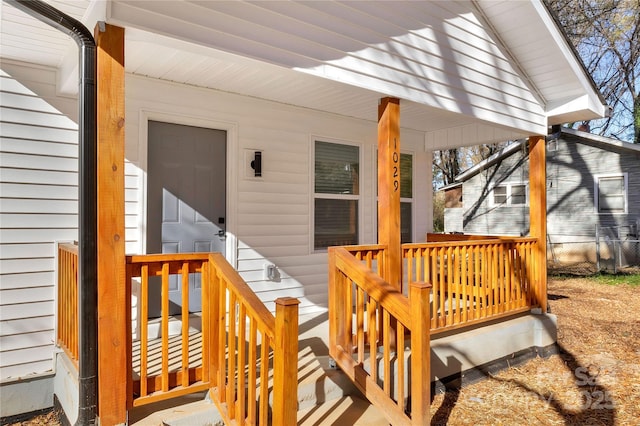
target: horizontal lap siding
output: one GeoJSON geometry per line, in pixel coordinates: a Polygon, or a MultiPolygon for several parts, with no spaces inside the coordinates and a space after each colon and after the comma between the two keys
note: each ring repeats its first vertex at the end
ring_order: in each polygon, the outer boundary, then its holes
{"type": "MultiPolygon", "coordinates": [[[[359,144],[361,148],[361,243],[375,242],[374,155],[377,138],[376,122],[368,122],[233,94],[197,88],[127,75],[127,159],[137,166],[142,176],[146,165],[145,132],[139,120],[145,113],[154,120],[172,120],[185,124],[197,119],[207,119],[233,124],[237,131],[236,149],[228,154],[236,158],[227,172],[234,185],[230,190],[229,232],[237,237],[236,265],[239,272],[270,309],[274,308],[273,301],[279,297],[291,296],[301,298],[300,312],[311,312],[325,309],[327,301],[327,281],[328,273],[326,252],[315,253],[312,244],[313,186],[313,140],[359,144]],[[262,150],[262,178],[253,177],[247,160],[254,150],[262,150]],[[278,266],[279,278],[273,281],[264,280],[264,270],[267,263],[278,266]]],[[[424,150],[424,133],[406,131],[403,135],[402,149],[417,152],[424,150]]],[[[127,235],[127,242],[144,239],[144,225],[136,235],[127,235]]],[[[414,194],[424,194],[430,185],[427,181],[421,190],[417,185],[414,194]]],[[[140,221],[144,222],[141,204],[139,209],[140,221]]],[[[377,111],[377,104],[371,104],[372,111],[377,111]]]]}
{"type": "Polygon", "coordinates": [[[77,207],[78,198],[77,187],[77,124],[60,110],[75,113],[75,100],[57,97],[55,93],[55,71],[3,62],[0,86],[1,113],[0,132],[1,141],[0,204],[0,379],[26,376],[51,370],[55,335],[54,326],[55,302],[55,241],[76,241],[78,224],[77,207]]]}
{"type": "Polygon", "coordinates": [[[549,209],[548,232],[552,238],[567,237],[594,239],[596,226],[616,226],[634,224],[640,217],[640,154],[618,149],[614,147],[607,149],[572,135],[563,135],[563,138],[558,140],[557,150],[548,153],[547,168],[548,205],[549,209]],[[628,173],[628,214],[598,214],[595,210],[594,195],[595,191],[594,176],[628,173]]]}
{"type": "Polygon", "coordinates": [[[515,235],[528,234],[529,226],[529,205],[496,206],[492,204],[492,189],[496,184],[519,183],[524,183],[528,185],[529,178],[528,173],[528,161],[523,165],[518,166],[523,157],[522,149],[497,164],[475,175],[463,183],[463,199],[464,207],[463,220],[464,232],[473,234],[506,235],[515,235]]]}
{"type": "MultiPolygon", "coordinates": [[[[546,178],[547,196],[547,232],[551,242],[566,242],[591,241],[595,239],[596,226],[617,226],[635,224],[640,218],[640,154],[611,146],[605,146],[573,135],[563,134],[563,138],[558,140],[556,150],[547,152],[546,178]],[[628,173],[628,212],[624,214],[598,214],[595,209],[594,198],[595,189],[594,176],[614,174],[628,173]]],[[[505,159],[498,165],[492,167],[476,175],[464,182],[464,231],[468,233],[517,235],[522,230],[528,230],[528,207],[499,207],[491,206],[489,200],[490,190],[498,181],[509,182],[528,182],[528,158],[524,164],[517,167],[517,162],[523,153],[519,152],[505,159]],[[487,193],[487,199],[480,199],[477,194],[487,193]]]]}

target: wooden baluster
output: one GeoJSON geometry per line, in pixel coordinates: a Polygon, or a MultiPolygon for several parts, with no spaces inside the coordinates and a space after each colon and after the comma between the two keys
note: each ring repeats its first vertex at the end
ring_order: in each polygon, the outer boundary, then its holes
{"type": "Polygon", "coordinates": [[[229,299],[228,330],[227,348],[228,347],[227,363],[228,367],[227,374],[227,407],[230,419],[235,419],[236,375],[236,303],[237,305],[236,294],[230,290],[229,299]]]}
{"type": "Polygon", "coordinates": [[[241,302],[238,321],[238,369],[237,413],[237,417],[243,422],[246,416],[246,408],[245,404],[246,388],[245,380],[246,376],[246,306],[241,302]]]}
{"type": "Polygon", "coordinates": [[[262,335],[260,365],[260,385],[259,408],[259,425],[268,425],[269,405],[269,389],[268,385],[269,363],[269,354],[271,343],[271,339],[264,332],[262,335]]]}
{"type": "Polygon", "coordinates": [[[377,314],[377,303],[373,298],[369,297],[368,310],[368,330],[370,363],[370,374],[374,382],[377,382],[377,351],[379,339],[378,334],[378,328],[377,326],[378,322],[376,312],[377,314]]]}
{"type": "Polygon", "coordinates": [[[182,265],[181,283],[182,293],[181,320],[182,320],[181,359],[181,385],[185,388],[189,386],[189,304],[189,271],[190,265],[188,261],[184,261],[182,265]]]}
{"type": "Polygon", "coordinates": [[[488,299],[487,292],[490,287],[491,283],[489,281],[489,271],[491,259],[489,259],[489,251],[485,243],[481,246],[482,259],[480,262],[480,268],[482,272],[482,283],[480,296],[482,299],[482,308],[480,311],[480,317],[484,319],[487,315],[487,305],[488,299]]]}
{"type": "Polygon", "coordinates": [[[390,363],[391,341],[393,339],[391,336],[392,330],[390,324],[390,313],[385,309],[383,309],[383,324],[382,328],[383,338],[383,388],[386,395],[391,397],[390,393],[391,389],[391,372],[390,363]]]}
{"type": "Polygon", "coordinates": [[[432,323],[431,327],[435,329],[439,326],[439,320],[440,312],[439,306],[441,297],[440,292],[438,276],[438,250],[435,248],[431,248],[429,251],[429,258],[431,262],[431,277],[430,275],[429,280],[433,285],[432,291],[433,295],[433,308],[432,323]]]}
{"type": "Polygon", "coordinates": [[[257,402],[256,394],[257,372],[257,326],[255,318],[250,317],[249,324],[249,343],[248,366],[248,398],[247,423],[251,425],[255,424],[256,420],[256,400],[257,402]]]}
{"type": "Polygon", "coordinates": [[[446,277],[445,266],[446,268],[445,259],[445,248],[439,248],[438,254],[439,266],[440,266],[438,283],[439,289],[439,305],[440,315],[439,313],[440,320],[437,326],[442,326],[446,325],[446,317],[445,300],[447,296],[446,291],[446,277]]]}
{"type": "Polygon", "coordinates": [[[201,327],[202,349],[202,381],[208,383],[211,389],[213,382],[212,372],[213,368],[210,340],[212,332],[210,327],[212,320],[211,302],[212,296],[212,285],[210,272],[212,260],[210,256],[207,260],[202,262],[201,277],[202,288],[201,290],[202,298],[201,327]]]}
{"type": "Polygon", "coordinates": [[[453,255],[452,248],[450,245],[446,250],[446,284],[446,292],[449,303],[446,322],[447,325],[453,325],[453,313],[455,297],[453,292],[455,291],[455,283],[454,279],[455,279],[453,268],[453,255]]]}
{"type": "Polygon", "coordinates": [[[365,293],[360,287],[356,287],[356,323],[357,345],[357,358],[359,363],[363,363],[365,354],[364,347],[365,343],[364,326],[365,293]]]}
{"type": "Polygon", "coordinates": [[[468,251],[467,252],[468,246],[466,245],[462,247],[461,260],[462,275],[461,280],[463,288],[462,291],[462,315],[461,320],[464,324],[468,321],[469,303],[469,290],[471,285],[470,280],[471,275],[469,272],[470,261],[468,251]]]}
{"type": "Polygon", "coordinates": [[[161,334],[162,346],[162,370],[161,374],[162,382],[162,391],[166,393],[169,389],[169,376],[168,372],[169,368],[169,263],[166,262],[162,264],[162,293],[161,298],[162,302],[161,315],[161,326],[162,330],[161,334]]]}
{"type": "Polygon", "coordinates": [[[140,321],[140,337],[139,341],[140,347],[140,397],[148,395],[147,385],[148,351],[148,310],[149,278],[149,268],[147,264],[141,266],[141,278],[140,301],[141,305],[139,323],[140,321]]]}
{"type": "Polygon", "coordinates": [[[461,295],[463,285],[461,281],[461,262],[460,247],[456,246],[453,251],[453,256],[455,292],[455,300],[452,296],[452,309],[455,309],[453,321],[454,324],[459,324],[461,316],[462,293],[461,295]]]}
{"type": "Polygon", "coordinates": [[[404,402],[405,398],[405,356],[405,338],[406,328],[398,320],[398,326],[397,331],[398,335],[397,339],[396,351],[397,373],[395,379],[395,387],[397,390],[397,404],[401,411],[405,412],[405,406],[404,402]]]}
{"type": "Polygon", "coordinates": [[[343,344],[344,349],[350,353],[354,352],[353,351],[354,342],[353,335],[354,337],[353,328],[353,307],[354,303],[353,292],[353,288],[354,286],[351,280],[347,277],[343,275],[342,284],[344,286],[345,290],[346,325],[344,346],[343,344]]]}
{"type": "Polygon", "coordinates": [[[506,257],[509,253],[505,251],[505,243],[500,243],[496,245],[497,257],[496,261],[497,267],[495,298],[495,303],[494,314],[500,313],[504,313],[504,298],[503,294],[506,282],[508,271],[508,262],[506,262],[506,257]]]}

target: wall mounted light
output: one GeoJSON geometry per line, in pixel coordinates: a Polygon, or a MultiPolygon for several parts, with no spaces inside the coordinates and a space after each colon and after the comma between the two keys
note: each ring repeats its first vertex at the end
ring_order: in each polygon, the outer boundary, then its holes
{"type": "Polygon", "coordinates": [[[254,171],[254,176],[257,177],[261,177],[262,175],[262,151],[254,151],[253,154],[253,160],[251,160],[250,165],[251,167],[254,171]]]}

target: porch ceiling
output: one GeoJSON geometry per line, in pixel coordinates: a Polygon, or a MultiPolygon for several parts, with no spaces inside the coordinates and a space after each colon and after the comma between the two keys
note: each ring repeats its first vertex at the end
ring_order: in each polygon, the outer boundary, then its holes
{"type": "MultiPolygon", "coordinates": [[[[145,2],[135,1],[45,0],[55,7],[79,19],[91,30],[100,19],[126,28],[126,72],[236,93],[368,120],[377,120],[377,101],[384,96],[396,96],[402,99],[401,126],[427,132],[427,140],[432,149],[523,137],[531,133],[545,131],[547,123],[590,118],[603,114],[604,108],[583,71],[540,3],[487,0],[437,3],[429,2],[312,2],[295,3],[273,2],[145,2]],[[486,50],[497,52],[499,72],[485,83],[455,74],[459,69],[459,51],[426,52],[427,61],[413,62],[395,50],[425,28],[442,27],[443,13],[454,28],[446,39],[473,47],[478,35],[486,38],[486,50]],[[515,89],[507,97],[494,96],[496,80],[515,89]],[[474,102],[465,90],[473,84],[479,101],[474,102]],[[364,64],[372,66],[370,72],[357,73],[351,72],[364,64]],[[445,70],[447,74],[439,81],[433,70],[445,70]],[[491,115],[482,103],[494,103],[491,115]],[[376,62],[390,57],[384,69],[376,62]],[[470,40],[460,38],[464,33],[455,34],[463,28],[470,40]],[[435,57],[440,62],[427,70],[435,57]],[[380,76],[380,71],[390,70],[389,76],[380,76]],[[371,51],[377,52],[375,58],[365,56],[371,51]],[[425,4],[438,5],[425,11],[425,4]],[[349,69],[354,60],[360,63],[349,69]]],[[[1,46],[3,58],[57,67],[61,70],[60,90],[72,92],[78,86],[73,71],[77,58],[76,45],[66,36],[2,2],[1,46]]]]}

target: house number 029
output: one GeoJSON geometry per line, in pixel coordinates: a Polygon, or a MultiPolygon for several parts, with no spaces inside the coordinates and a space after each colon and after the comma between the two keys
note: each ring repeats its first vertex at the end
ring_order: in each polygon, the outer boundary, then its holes
{"type": "Polygon", "coordinates": [[[394,192],[398,192],[400,184],[399,177],[399,156],[397,138],[394,138],[394,150],[392,155],[393,167],[393,182],[394,192]]]}

